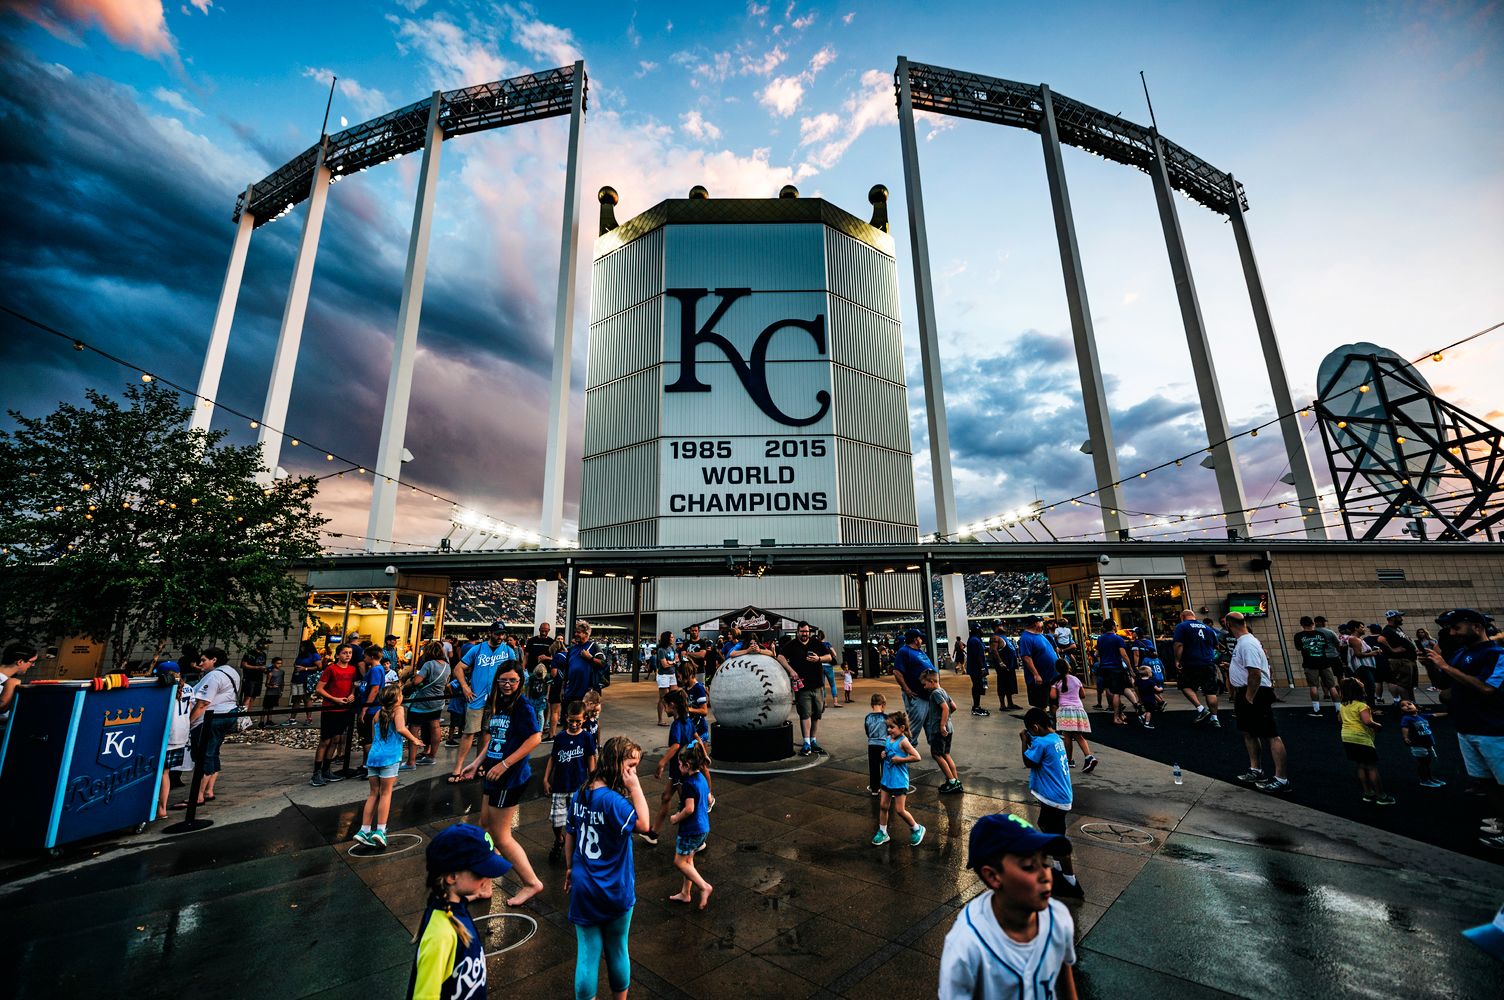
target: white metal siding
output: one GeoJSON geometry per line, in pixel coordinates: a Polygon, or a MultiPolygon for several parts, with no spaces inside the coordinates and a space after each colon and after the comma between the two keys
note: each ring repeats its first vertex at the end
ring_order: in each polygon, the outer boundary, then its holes
{"type": "Polygon", "coordinates": [[[591,312],[590,321],[592,325],[663,291],[663,249],[664,245],[663,230],[659,229],[632,242],[595,262],[592,269],[591,312]]]}
{"type": "Polygon", "coordinates": [[[837,365],[832,367],[834,429],[836,435],[912,454],[907,407],[907,395],[905,387],[837,365]]]}
{"type": "Polygon", "coordinates": [[[849,236],[831,229],[825,229],[826,259],[829,291],[834,294],[865,306],[896,321],[900,318],[899,311],[896,266],[894,259],[849,236]]]}
{"type": "Polygon", "coordinates": [[[657,295],[591,326],[589,337],[586,388],[598,386],[642,370],[660,361],[662,344],[663,296],[657,295]]]}
{"type": "Polygon", "coordinates": [[[840,519],[841,540],[844,544],[857,545],[907,544],[918,543],[918,527],[913,524],[876,521],[846,516],[840,519]]]}
{"type": "Polygon", "coordinates": [[[657,522],[653,520],[642,520],[590,529],[582,529],[580,533],[581,547],[589,549],[618,548],[647,548],[656,546],[658,542],[657,522]]]}
{"type": "Polygon", "coordinates": [[[591,456],[657,438],[659,431],[659,368],[653,367],[586,392],[584,455],[591,456]]]}
{"type": "Polygon", "coordinates": [[[718,545],[725,539],[736,538],[742,546],[757,546],[762,538],[772,538],[781,544],[812,544],[840,542],[838,520],[834,515],[800,515],[767,516],[749,515],[674,517],[664,517],[659,520],[659,545],[718,545]]]}
{"type": "Polygon", "coordinates": [[[906,383],[901,327],[898,321],[834,295],[829,296],[827,325],[831,359],[838,364],[900,384],[906,383]]]}
{"type": "Polygon", "coordinates": [[[837,440],[837,453],[841,498],[841,513],[847,516],[910,525],[917,524],[914,501],[912,459],[908,455],[846,440],[837,440]]]}
{"type": "MultiPolygon", "coordinates": [[[[922,575],[903,571],[901,566],[897,572],[890,574],[883,573],[879,570],[867,579],[867,601],[869,611],[908,611],[918,615],[922,614],[921,596],[923,588],[922,575]]],[[[856,580],[846,578],[843,588],[847,608],[859,609],[856,580]]]]}
{"type": "Polygon", "coordinates": [[[651,442],[589,458],[583,462],[581,496],[591,498],[591,502],[580,504],[580,526],[582,530],[652,518],[656,511],[656,448],[651,442]]]}
{"type": "Polygon", "coordinates": [[[763,291],[820,290],[825,288],[823,225],[815,224],[747,224],[675,225],[667,227],[663,275],[668,288],[748,287],[763,291]]]}

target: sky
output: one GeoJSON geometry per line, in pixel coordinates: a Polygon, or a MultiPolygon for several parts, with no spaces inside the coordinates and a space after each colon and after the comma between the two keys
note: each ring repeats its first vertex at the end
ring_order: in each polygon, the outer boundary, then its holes
{"type": "MultiPolygon", "coordinates": [[[[898,253],[921,531],[935,528],[892,72],[898,57],[1032,83],[1144,123],[1143,70],[1162,132],[1246,185],[1252,238],[1296,401],[1312,399],[1319,360],[1337,346],[1367,340],[1414,359],[1504,319],[1504,12],[1498,2],[1270,4],[1084,3],[1053,6],[960,3],[532,4],[449,0],[296,4],[265,0],[7,0],[0,13],[0,302],[183,385],[196,385],[230,248],[235,195],[316,141],[331,77],[337,75],[330,131],[443,90],[586,60],[590,103],[583,140],[580,283],[565,521],[573,525],[578,501],[590,249],[600,185],[618,189],[620,220],[703,183],[714,197],[773,197],[786,182],[864,217],[871,184],[887,185],[898,253]]],[[[1038,136],[954,118],[921,118],[920,153],[959,518],[969,522],[1039,499],[1048,503],[1092,488],[1086,431],[1038,136]]],[[[466,136],[444,145],[403,481],[525,528],[539,525],[567,119],[466,136]]],[[[310,446],[284,449],[281,464],[294,473],[326,474],[325,450],[374,464],[420,159],[414,155],[331,188],[286,431],[310,446]]],[[[1207,444],[1150,182],[1145,173],[1068,148],[1063,152],[1123,475],[1207,444]]],[[[1222,218],[1180,197],[1178,207],[1224,398],[1235,432],[1276,415],[1231,231],[1222,218]]],[[[260,414],[304,208],[254,234],[219,399],[241,413],[260,414]]],[[[116,393],[136,374],[0,317],[0,397],[4,408],[38,416],[92,388],[116,393]]],[[[1439,393],[1492,422],[1504,424],[1504,330],[1422,365],[1439,393]]],[[[1161,515],[1220,511],[1213,474],[1190,462],[1125,486],[1125,508],[1161,515]]],[[[1278,433],[1236,443],[1249,503],[1292,497],[1278,433]]],[[[369,476],[327,479],[319,503],[346,546],[365,534],[369,476]]],[[[394,539],[430,547],[447,531],[451,505],[403,490],[394,539]]],[[[1047,520],[1058,536],[1101,530],[1093,511],[1067,507],[1047,520]]],[[[247,421],[221,413],[215,424],[239,443],[255,441],[247,421]]],[[[1164,517],[1134,516],[1136,533],[1168,532],[1164,517]]],[[[1329,479],[1315,432],[1307,436],[1319,482],[1329,479]]],[[[1259,525],[1259,532],[1291,532],[1291,519],[1259,525]]]]}

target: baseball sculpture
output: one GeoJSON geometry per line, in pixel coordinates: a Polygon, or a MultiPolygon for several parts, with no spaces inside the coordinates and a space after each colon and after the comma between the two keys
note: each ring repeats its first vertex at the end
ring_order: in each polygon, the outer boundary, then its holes
{"type": "Polygon", "coordinates": [[[792,693],[788,674],[777,660],[767,655],[755,654],[728,659],[716,670],[709,694],[709,704],[715,721],[720,727],[737,730],[763,730],[781,727],[786,723],[792,693]]]}

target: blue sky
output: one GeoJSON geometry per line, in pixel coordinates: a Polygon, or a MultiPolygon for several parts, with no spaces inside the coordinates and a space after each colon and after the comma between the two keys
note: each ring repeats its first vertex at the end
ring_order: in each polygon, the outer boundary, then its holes
{"type": "MultiPolygon", "coordinates": [[[[598,186],[617,187],[622,219],[702,182],[714,196],[771,197],[787,181],[859,214],[873,182],[891,188],[906,323],[921,524],[933,527],[891,71],[898,56],[1037,84],[1138,121],[1147,120],[1137,71],[1146,71],[1163,132],[1247,185],[1252,234],[1293,385],[1309,399],[1319,359],[1339,344],[1371,340],[1412,357],[1504,318],[1504,14],[1497,3],[1197,4],[1005,4],[746,4],[249,3],[239,0],[22,0],[0,12],[1,250],[6,303],[192,386],[196,380],[231,239],[234,195],[316,139],[330,72],[341,77],[331,118],[355,122],[431,92],[586,59],[592,90],[585,140],[582,297],[598,186]]],[[[960,513],[964,520],[1090,488],[1079,394],[1037,136],[970,122],[921,121],[922,161],[960,513]]],[[[553,121],[447,143],[443,159],[406,473],[417,484],[523,526],[537,524],[566,125],[553,121]]],[[[1205,445],[1148,176],[1067,149],[1066,163],[1124,474],[1205,445]]],[[[287,430],[320,447],[374,461],[417,166],[415,156],[341,183],[332,190],[287,430]]],[[[1272,409],[1231,233],[1221,218],[1182,200],[1179,211],[1234,428],[1268,420],[1272,409]]],[[[302,211],[254,237],[220,398],[259,414],[302,211]]],[[[87,386],[118,388],[127,373],[7,323],[0,345],[0,389],[7,408],[41,413],[87,386]]],[[[1424,372],[1444,394],[1497,423],[1504,419],[1504,332],[1452,353],[1424,372]]],[[[1130,509],[1189,514],[1219,509],[1211,473],[1190,464],[1127,487],[1130,509]]],[[[1284,496],[1277,434],[1238,446],[1250,501],[1284,496]]],[[[370,485],[354,476],[329,481],[322,500],[337,529],[362,535],[370,485]]],[[[444,531],[445,506],[405,496],[395,537],[428,543],[444,531]]],[[[581,303],[573,452],[578,452],[586,308],[581,303]]],[[[1084,509],[1051,520],[1062,536],[1097,526],[1084,509]]],[[[323,473],[321,455],[284,449],[283,465],[323,473]]],[[[567,518],[576,504],[578,461],[572,457],[567,518]]],[[[238,441],[253,438],[241,421],[221,420],[238,441]]]]}

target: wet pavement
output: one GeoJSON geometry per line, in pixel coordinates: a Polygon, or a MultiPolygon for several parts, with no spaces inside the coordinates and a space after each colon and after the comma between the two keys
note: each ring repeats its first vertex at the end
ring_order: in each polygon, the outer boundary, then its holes
{"type": "MultiPolygon", "coordinates": [[[[1086,901],[1068,903],[1076,918],[1082,996],[1348,996],[1493,997],[1503,970],[1457,935],[1463,927],[1488,920],[1504,898],[1504,867],[1286,800],[1278,800],[1188,771],[1177,787],[1162,764],[1130,752],[1101,747],[1099,771],[1077,778],[1071,831],[1086,901]]],[[[353,782],[308,788],[303,754],[274,747],[226,747],[214,828],[175,840],[150,833],[81,845],[58,860],[12,855],[0,866],[0,907],[8,917],[0,957],[16,996],[243,997],[388,997],[402,995],[411,961],[410,937],[424,905],[422,846],[437,828],[479,812],[479,785],[444,785],[441,766],[404,774],[394,799],[391,849],[376,858],[349,851],[364,791],[353,782]]],[[[666,900],[679,887],[668,836],[657,849],[637,843],[638,900],[631,936],[634,998],[933,997],[943,939],[961,905],[982,889],[964,865],[966,831],[975,817],[1004,809],[1032,815],[1012,716],[958,717],[955,753],[967,788],[963,795],[937,796],[938,773],[927,759],[915,767],[910,809],[930,830],[922,846],[870,847],[876,802],[865,793],[865,694],[892,688],[884,682],[858,682],[858,703],[827,713],[822,741],[833,755],[817,767],[759,777],[716,775],[711,837],[699,867],[717,888],[707,911],[692,911],[666,900]]],[[[488,959],[492,996],[570,996],[575,949],[557,869],[545,860],[552,837],[542,800],[524,803],[517,831],[548,888],[529,905],[508,912],[502,891],[475,913],[526,914],[482,923],[490,947],[509,949],[488,959]]],[[[604,732],[625,732],[647,747],[650,764],[663,742],[647,687],[617,682],[607,693],[604,732]]]]}

